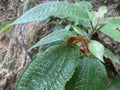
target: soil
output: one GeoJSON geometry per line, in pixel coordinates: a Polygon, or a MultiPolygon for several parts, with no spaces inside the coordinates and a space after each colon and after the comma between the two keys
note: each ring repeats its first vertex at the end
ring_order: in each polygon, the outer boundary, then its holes
{"type": "MultiPolygon", "coordinates": [[[[0,90],[15,90],[16,81],[17,81],[19,75],[27,63],[29,62],[22,49],[18,42],[17,35],[18,35],[19,25],[17,25],[10,30],[5,33],[6,34],[0,35],[0,90]]],[[[55,23],[59,22],[60,21],[55,21],[47,25],[43,22],[33,23],[29,23],[25,25],[25,31],[23,35],[23,38],[24,42],[28,48],[29,48],[41,38],[47,35],[52,29],[55,23]],[[37,33],[37,35],[39,36],[35,37],[37,33]]],[[[7,24],[13,21],[19,17],[22,13],[22,8],[24,4],[22,1],[23,0],[0,0],[0,29],[4,27],[7,24]],[[6,23],[3,23],[4,22],[6,23]]],[[[120,1],[118,0],[89,0],[93,5],[95,10],[99,9],[97,8],[104,5],[107,6],[108,10],[108,12],[106,15],[106,17],[114,17],[119,15],[120,9],[120,1]]],[[[93,38],[95,38],[102,42],[106,47],[111,49],[117,56],[119,59],[120,61],[120,44],[109,37],[100,32],[99,32],[95,34],[93,38]]],[[[120,75],[120,64],[113,63],[112,61],[108,62],[107,58],[106,61],[106,68],[111,67],[112,67],[112,70],[110,74],[110,78],[117,77],[115,76],[120,75]]],[[[51,1],[60,1],[58,0],[32,0],[35,1],[31,3],[29,8],[31,8],[34,6],[35,6],[40,3],[51,1]]],[[[38,50],[38,48],[34,50],[31,53],[32,56],[35,55],[38,50]]],[[[76,2],[81,0],[69,0],[69,2],[76,2]]],[[[64,0],[59,0],[62,1],[64,0]]]]}

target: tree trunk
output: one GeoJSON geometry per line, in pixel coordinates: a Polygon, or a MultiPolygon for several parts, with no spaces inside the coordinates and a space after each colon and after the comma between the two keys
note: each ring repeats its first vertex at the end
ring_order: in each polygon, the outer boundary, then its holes
{"type": "MultiPolygon", "coordinates": [[[[16,26],[12,28],[12,29],[8,31],[3,35],[0,36],[0,90],[15,90],[16,81],[17,81],[19,74],[22,70],[25,64],[25,62],[29,62],[28,61],[25,54],[22,49],[20,45],[19,46],[18,38],[18,34],[20,27],[21,26],[17,25],[16,26]]],[[[18,0],[2,0],[4,1],[0,1],[0,8],[2,11],[2,13],[0,13],[0,17],[2,20],[1,24],[3,21],[9,23],[13,21],[22,14],[23,3],[18,0]]],[[[28,23],[30,24],[26,24],[25,28],[25,32],[24,30],[22,38],[27,47],[30,48],[30,46],[36,41],[33,41],[37,38],[36,31],[38,34],[40,29],[43,24],[41,23],[28,23]]]]}

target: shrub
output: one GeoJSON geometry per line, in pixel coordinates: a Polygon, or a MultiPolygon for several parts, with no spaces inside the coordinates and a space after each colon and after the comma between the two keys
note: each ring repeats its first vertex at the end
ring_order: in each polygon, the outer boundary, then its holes
{"type": "Polygon", "coordinates": [[[113,62],[118,63],[120,63],[119,62],[116,56],[109,49],[105,48],[103,44],[98,41],[92,39],[92,35],[97,32],[100,31],[117,41],[120,42],[120,32],[116,29],[120,27],[120,17],[108,18],[104,18],[104,14],[108,12],[105,6],[100,7],[97,11],[92,11],[92,5],[88,2],[83,1],[83,2],[72,3],[62,2],[49,2],[41,4],[31,9],[25,13],[19,18],[11,24],[2,29],[0,32],[1,33],[5,32],[7,30],[12,26],[16,24],[20,24],[25,23],[36,21],[40,21],[48,19],[53,20],[57,18],[62,22],[58,24],[57,24],[54,29],[52,33],[49,34],[43,38],[32,47],[31,46],[30,50],[39,46],[44,45],[44,48],[35,56],[34,57],[24,70],[18,81],[17,85],[16,90],[61,90],[64,86],[66,90],[107,90],[107,89],[111,90],[115,90],[119,88],[120,86],[119,87],[120,80],[118,79],[113,80],[113,81],[110,86],[109,84],[108,86],[107,79],[108,81],[107,72],[103,63],[105,63],[103,57],[110,58],[113,62]]]}

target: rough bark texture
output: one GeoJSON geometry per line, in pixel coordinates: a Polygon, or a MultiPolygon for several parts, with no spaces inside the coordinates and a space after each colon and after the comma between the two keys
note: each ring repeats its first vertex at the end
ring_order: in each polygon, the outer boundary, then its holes
{"type": "MultiPolygon", "coordinates": [[[[18,42],[18,38],[17,37],[19,30],[19,25],[18,25],[14,27],[9,31],[5,34],[1,36],[0,37],[0,69],[0,90],[15,90],[15,84],[17,80],[19,73],[23,68],[26,62],[28,62],[28,61],[25,54],[22,49],[18,42]]],[[[18,1],[18,0],[5,0],[1,1],[0,0],[1,17],[2,21],[10,23],[9,22],[9,21],[11,22],[21,15],[22,13],[22,11],[23,3],[18,1]]],[[[30,24],[26,24],[24,33],[22,38],[29,49],[33,42],[34,44],[34,40],[35,36],[37,30],[38,32],[40,28],[42,23],[28,23],[30,24]]]]}

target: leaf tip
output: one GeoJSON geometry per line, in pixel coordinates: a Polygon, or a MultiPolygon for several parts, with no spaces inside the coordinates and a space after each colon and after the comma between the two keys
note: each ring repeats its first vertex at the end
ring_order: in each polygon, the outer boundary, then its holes
{"type": "Polygon", "coordinates": [[[4,33],[8,30],[14,25],[12,24],[10,24],[4,27],[4,28],[0,30],[0,35],[4,33]]]}

